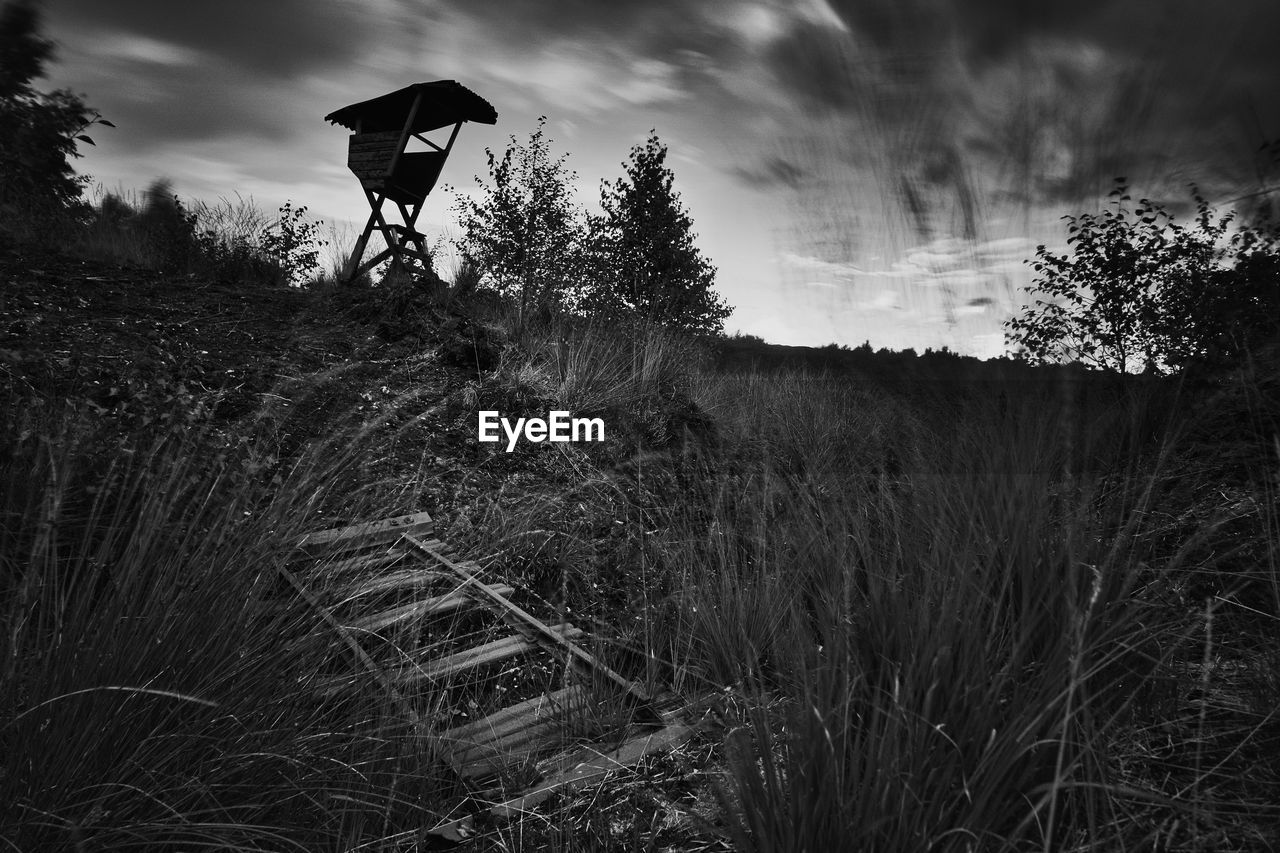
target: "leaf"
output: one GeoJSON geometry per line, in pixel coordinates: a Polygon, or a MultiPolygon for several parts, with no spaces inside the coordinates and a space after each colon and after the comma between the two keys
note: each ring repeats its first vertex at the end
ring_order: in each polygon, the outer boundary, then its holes
{"type": "Polygon", "coordinates": [[[100,118],[96,120],[96,123],[106,127],[113,128],[117,126],[110,121],[106,119],[100,118]]]}
{"type": "Polygon", "coordinates": [[[92,139],[86,135],[80,134],[75,137],[77,140],[82,141],[88,144],[92,145],[96,145],[92,139]]]}

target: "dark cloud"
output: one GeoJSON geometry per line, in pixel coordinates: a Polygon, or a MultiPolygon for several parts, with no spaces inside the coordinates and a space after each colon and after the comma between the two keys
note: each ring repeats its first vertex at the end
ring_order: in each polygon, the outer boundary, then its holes
{"type": "Polygon", "coordinates": [[[828,27],[808,22],[798,22],[787,35],[770,46],[765,58],[775,75],[788,89],[802,97],[810,106],[849,110],[860,105],[862,99],[858,95],[866,90],[858,85],[857,62],[853,59],[849,37],[828,27]]]}
{"type": "Polygon", "coordinates": [[[802,180],[807,174],[805,170],[789,160],[778,156],[772,156],[752,166],[740,166],[732,168],[730,172],[739,180],[750,186],[761,189],[783,186],[792,189],[799,189],[802,180]]]}
{"type": "Polygon", "coordinates": [[[994,299],[986,297],[979,297],[968,300],[966,304],[967,306],[976,308],[993,306],[996,304],[994,299]]]}
{"type": "Polygon", "coordinates": [[[705,49],[714,43],[721,28],[712,24],[720,11],[733,5],[733,0],[559,0],[553,3],[542,0],[441,0],[437,5],[441,14],[463,17],[481,25],[490,39],[519,51],[527,51],[557,40],[591,41],[610,46],[627,45],[646,57],[662,59],[690,49],[705,49]]]}
{"type": "Polygon", "coordinates": [[[293,75],[320,68],[332,68],[366,53],[375,28],[372,20],[359,4],[330,0],[214,0],[178,3],[166,0],[61,0],[54,11],[69,27],[89,31],[132,34],[196,50],[267,75],[293,75]]]}
{"type": "Polygon", "coordinates": [[[953,39],[957,39],[967,60],[981,62],[1003,58],[1029,37],[1046,33],[1063,36],[1088,30],[1109,0],[1045,0],[1029,3],[1024,0],[830,0],[831,8],[850,29],[881,52],[900,55],[913,53],[938,56],[953,39]]]}
{"type": "MultiPolygon", "coordinates": [[[[1146,192],[1180,198],[1193,179],[1214,199],[1257,180],[1253,151],[1263,139],[1280,137],[1280,51],[1275,50],[1274,33],[1280,31],[1280,4],[1270,0],[1211,5],[1191,0],[1136,0],[1124,3],[1085,0],[829,0],[844,30],[801,19],[764,57],[775,80],[816,115],[807,143],[811,158],[793,157],[798,165],[838,180],[841,167],[872,173],[897,222],[924,238],[940,232],[982,238],[981,226],[997,209],[1077,208],[1105,191],[1114,175],[1127,174],[1146,192]]],[[[812,217],[828,222],[842,214],[843,198],[832,192],[832,201],[817,201],[812,217]]]]}

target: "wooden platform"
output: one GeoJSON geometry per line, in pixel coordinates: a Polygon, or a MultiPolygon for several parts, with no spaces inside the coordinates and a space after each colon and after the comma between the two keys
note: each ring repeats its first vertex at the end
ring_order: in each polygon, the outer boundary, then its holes
{"type": "Polygon", "coordinates": [[[476,811],[500,820],[532,808],[554,793],[598,783],[614,770],[636,764],[646,756],[675,749],[694,735],[701,724],[691,702],[667,692],[654,696],[648,688],[614,671],[590,651],[585,632],[568,621],[545,622],[516,603],[517,588],[460,556],[437,537],[429,514],[416,513],[307,534],[297,544],[294,561],[279,570],[290,588],[315,609],[345,651],[329,672],[317,673],[312,684],[321,701],[335,701],[379,690],[472,793],[465,817],[444,823],[431,831],[445,840],[465,838],[476,811]],[[450,715],[450,697],[463,696],[478,709],[477,718],[457,719],[450,715]]]}

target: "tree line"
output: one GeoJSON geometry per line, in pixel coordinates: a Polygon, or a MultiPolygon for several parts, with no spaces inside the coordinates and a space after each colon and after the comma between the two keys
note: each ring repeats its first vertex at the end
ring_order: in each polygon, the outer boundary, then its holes
{"type": "MultiPolygon", "coordinates": [[[[1238,200],[1254,201],[1253,210],[1244,222],[1233,212],[1219,214],[1193,185],[1191,192],[1197,214],[1190,223],[1182,223],[1162,205],[1144,197],[1134,202],[1125,177],[1117,178],[1103,211],[1066,217],[1068,253],[1059,254],[1039,245],[1035,258],[1027,260],[1036,275],[1027,292],[1034,300],[1006,322],[1007,340],[1022,357],[1034,362],[1075,362],[1120,372],[1177,373],[1195,369],[1217,371],[1275,352],[1280,345],[1280,229],[1267,188],[1238,200]]],[[[1274,165],[1280,162],[1280,140],[1263,145],[1259,152],[1274,165]]]]}
{"type": "Polygon", "coordinates": [[[571,183],[578,176],[566,166],[567,154],[553,159],[543,116],[524,145],[513,136],[501,157],[487,148],[488,182],[477,176],[478,198],[459,198],[456,209],[463,234],[458,245],[464,262],[518,304],[522,316],[553,311],[610,322],[655,323],[696,333],[719,334],[731,309],[713,290],[716,271],[696,246],[692,220],[674,187],[674,174],[666,164],[668,149],[653,131],[644,144],[632,147],[623,178],[600,185],[600,213],[588,213],[574,199],[571,183]]]}

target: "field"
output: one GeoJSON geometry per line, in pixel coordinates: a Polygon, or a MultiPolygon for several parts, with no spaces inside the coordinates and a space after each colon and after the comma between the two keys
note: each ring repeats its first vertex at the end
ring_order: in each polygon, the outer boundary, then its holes
{"type": "MultiPolygon", "coordinates": [[[[262,608],[275,560],[307,530],[427,509],[449,541],[509,582],[542,614],[573,612],[616,668],[649,684],[718,696],[707,731],[681,750],[481,833],[461,846],[473,850],[1269,850],[1280,833],[1280,633],[1278,389],[1273,366],[1252,365],[1198,384],[940,357],[786,351],[753,342],[699,343],[652,330],[625,338],[584,326],[515,327],[492,304],[434,294],[250,285],[62,255],[35,257],[13,249],[0,260],[0,374],[4,424],[0,465],[0,804],[0,835],[11,849],[415,849],[458,791],[414,736],[385,734],[399,710],[375,696],[320,703],[308,685],[339,641],[301,600],[262,608]],[[520,445],[514,453],[475,441],[477,411],[534,416],[558,408],[605,419],[606,443],[520,445]]],[[[415,706],[449,712],[425,692],[415,706]]]]}

